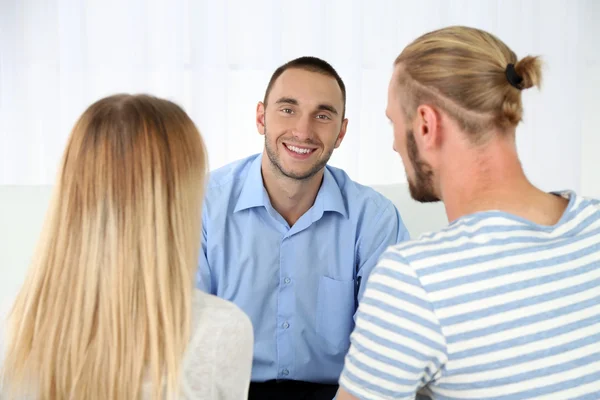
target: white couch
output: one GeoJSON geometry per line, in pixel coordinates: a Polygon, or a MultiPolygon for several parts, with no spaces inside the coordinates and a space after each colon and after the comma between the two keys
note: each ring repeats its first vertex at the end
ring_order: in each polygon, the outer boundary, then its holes
{"type": "MultiPolygon", "coordinates": [[[[51,186],[0,186],[0,321],[3,321],[13,299],[23,280],[39,235],[46,210],[51,194],[51,186]]],[[[398,208],[407,227],[413,238],[424,232],[439,229],[447,224],[445,212],[442,204],[420,204],[415,202],[410,198],[406,185],[375,186],[374,188],[392,200],[398,208]]],[[[2,344],[2,336],[0,331],[0,347],[2,344]]]]}

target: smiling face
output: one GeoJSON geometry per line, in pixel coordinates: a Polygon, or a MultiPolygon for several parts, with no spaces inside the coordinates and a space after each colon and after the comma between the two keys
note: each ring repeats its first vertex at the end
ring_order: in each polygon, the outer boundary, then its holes
{"type": "Polygon", "coordinates": [[[344,107],[342,92],[335,78],[319,73],[296,68],[290,68],[281,74],[272,87],[265,104],[259,103],[257,110],[257,125],[260,133],[265,135],[265,150],[272,166],[284,176],[297,180],[307,180],[323,170],[333,152],[340,144],[346,132],[347,120],[343,119],[344,107]]]}

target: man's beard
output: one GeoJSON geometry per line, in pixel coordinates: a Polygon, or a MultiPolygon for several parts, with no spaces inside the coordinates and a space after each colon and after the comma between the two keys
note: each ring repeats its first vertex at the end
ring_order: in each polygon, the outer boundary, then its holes
{"type": "Polygon", "coordinates": [[[433,186],[433,173],[431,165],[425,161],[421,159],[414,135],[413,130],[408,130],[406,133],[406,141],[408,158],[413,168],[415,177],[414,182],[408,179],[409,189],[412,198],[417,201],[422,203],[437,202],[441,200],[435,193],[433,186]]]}
{"type": "MultiPolygon", "coordinates": [[[[324,153],[312,166],[308,171],[301,173],[297,173],[284,169],[280,160],[279,154],[277,152],[277,148],[272,148],[268,139],[268,136],[265,125],[265,146],[267,154],[271,163],[279,173],[288,178],[296,180],[308,180],[324,168],[329,160],[333,152],[333,147],[328,153],[324,153]]],[[[314,145],[318,144],[311,141],[306,141],[303,143],[314,145]]],[[[276,142],[275,146],[277,146],[276,142]]]]}

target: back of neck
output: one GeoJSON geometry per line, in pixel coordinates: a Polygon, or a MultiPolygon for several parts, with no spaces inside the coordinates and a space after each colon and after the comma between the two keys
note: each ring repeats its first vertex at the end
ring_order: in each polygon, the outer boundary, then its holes
{"type": "Polygon", "coordinates": [[[451,222],[463,216],[482,211],[497,210],[516,215],[540,225],[553,225],[560,220],[568,203],[566,199],[544,192],[533,185],[526,177],[515,152],[499,152],[470,159],[466,157],[453,169],[448,169],[446,175],[441,177],[440,181],[441,193],[445,205],[448,218],[451,222]]]}

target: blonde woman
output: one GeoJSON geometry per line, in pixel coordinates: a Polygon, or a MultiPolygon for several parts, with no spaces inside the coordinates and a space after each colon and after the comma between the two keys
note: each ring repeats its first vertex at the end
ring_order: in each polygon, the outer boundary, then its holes
{"type": "Polygon", "coordinates": [[[201,208],[207,164],[205,149],[200,133],[183,110],[172,102],[149,96],[116,95],[102,99],[88,108],[76,124],[68,142],[56,187],[36,256],[8,320],[8,341],[3,371],[3,398],[76,399],[127,399],[152,398],[241,399],[247,396],[251,366],[253,335],[249,319],[233,304],[193,289],[200,241],[201,208]]]}

